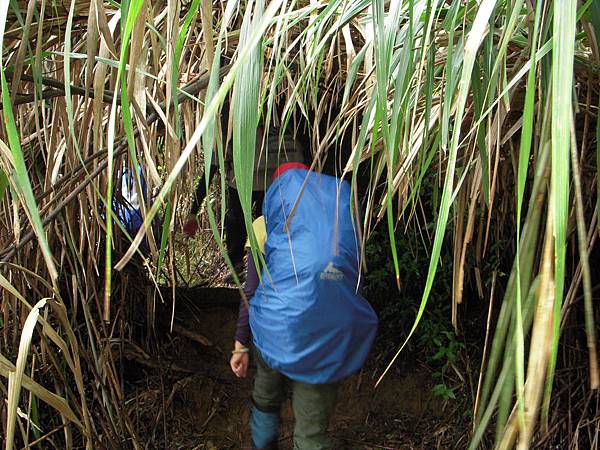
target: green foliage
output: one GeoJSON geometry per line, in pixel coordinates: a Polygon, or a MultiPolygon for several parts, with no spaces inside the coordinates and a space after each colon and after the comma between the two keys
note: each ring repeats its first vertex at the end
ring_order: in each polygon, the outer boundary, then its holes
{"type": "Polygon", "coordinates": [[[431,366],[436,369],[432,376],[437,383],[432,390],[433,394],[445,400],[456,399],[455,391],[446,384],[446,375],[448,371],[452,366],[456,367],[460,354],[466,348],[463,343],[458,341],[458,335],[454,330],[448,329],[448,324],[430,319],[422,322],[420,335],[419,344],[428,351],[436,351],[430,358],[429,356],[428,361],[431,366]]]}
{"type": "Polygon", "coordinates": [[[445,384],[444,383],[440,383],[435,385],[432,389],[432,393],[436,396],[441,398],[444,400],[455,400],[456,398],[454,391],[445,384]]]}
{"type": "MultiPolygon", "coordinates": [[[[380,318],[379,344],[386,354],[394,350],[406,337],[416,315],[429,259],[418,233],[401,231],[396,229],[396,245],[401,283],[399,292],[395,284],[394,266],[389,255],[389,242],[387,234],[384,230],[374,232],[366,246],[366,259],[369,269],[365,276],[364,294],[375,307],[380,318]]],[[[433,377],[436,383],[432,390],[433,394],[444,400],[456,399],[455,391],[447,385],[446,375],[451,366],[457,363],[465,347],[452,327],[450,317],[452,286],[452,267],[450,253],[445,252],[434,284],[432,288],[430,307],[421,320],[420,325],[415,332],[414,339],[409,342],[407,348],[410,353],[425,356],[425,361],[433,369],[433,377]]]]}

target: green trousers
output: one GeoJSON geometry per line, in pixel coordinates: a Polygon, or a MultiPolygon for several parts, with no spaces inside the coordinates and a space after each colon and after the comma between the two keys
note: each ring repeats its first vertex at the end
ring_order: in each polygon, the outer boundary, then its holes
{"type": "Polygon", "coordinates": [[[292,405],[295,418],[294,439],[294,450],[329,450],[334,448],[333,444],[327,433],[327,429],[336,404],[338,387],[338,383],[314,385],[290,380],[280,373],[268,367],[256,350],[255,355],[257,367],[257,373],[254,381],[253,398],[254,406],[263,412],[272,413],[279,413],[282,404],[284,399],[286,382],[290,381],[292,386],[292,405]]]}

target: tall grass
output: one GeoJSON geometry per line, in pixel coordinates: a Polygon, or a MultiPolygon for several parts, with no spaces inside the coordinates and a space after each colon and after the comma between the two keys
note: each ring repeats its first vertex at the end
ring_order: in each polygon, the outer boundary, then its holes
{"type": "MultiPolygon", "coordinates": [[[[92,447],[98,438],[107,448],[142,447],[129,416],[122,410],[123,389],[112,341],[124,339],[114,321],[125,321],[126,293],[120,285],[136,254],[152,275],[174,281],[172,235],[179,225],[200,166],[207,175],[213,160],[220,166],[219,184],[225,185],[224,150],[231,137],[234,169],[246,224],[250,229],[255,133],[260,120],[310,135],[314,169],[335,158],[338,174],[352,180],[353,193],[366,200],[361,228],[366,238],[380,221],[387,223],[397,282],[402,283],[394,237],[399,220],[416,220],[423,177],[430,172],[437,174],[435,222],[430,240],[430,264],[414,325],[406,334],[408,340],[424,314],[444,246],[452,230],[454,258],[453,320],[456,327],[467,280],[472,282],[483,297],[482,262],[506,232],[517,248],[498,315],[493,321],[492,342],[478,390],[470,448],[478,448],[493,424],[498,448],[528,448],[549,420],[562,323],[572,311],[572,297],[582,282],[592,390],[599,384],[588,255],[598,207],[589,189],[597,175],[597,148],[592,174],[588,165],[598,138],[598,94],[592,81],[598,79],[600,15],[596,1],[589,0],[578,7],[574,0],[544,2],[485,0],[412,0],[405,2],[372,0],[220,2],[129,0],[118,3],[95,0],[58,5],[45,2],[4,2],[0,10],[2,125],[0,132],[0,244],[3,337],[0,372],[8,381],[6,448],[29,440],[32,405],[39,399],[46,404],[47,423],[40,424],[42,441],[57,448],[92,447]],[[119,175],[126,166],[134,170],[137,195],[143,199],[138,163],[152,198],[141,201],[145,224],[136,236],[128,236],[108,206],[121,199],[119,175]],[[163,216],[161,236],[154,236],[153,219],[163,216]],[[369,183],[359,191],[359,172],[369,172],[369,183]],[[230,118],[227,129],[221,129],[221,113],[230,118]],[[139,248],[146,237],[150,251],[143,255],[139,248]],[[570,268],[569,259],[581,262],[581,269],[570,268]],[[49,437],[53,425],[63,430],[49,437]],[[49,361],[42,368],[32,360],[49,361]]],[[[213,233],[221,249],[225,197],[219,214],[206,205],[213,233]]]]}

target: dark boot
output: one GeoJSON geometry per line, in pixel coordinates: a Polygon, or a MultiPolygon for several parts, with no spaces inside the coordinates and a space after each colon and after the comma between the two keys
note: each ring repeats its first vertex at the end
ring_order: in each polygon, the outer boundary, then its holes
{"type": "Polygon", "coordinates": [[[253,407],[252,412],[251,423],[252,441],[254,450],[277,450],[277,444],[280,420],[279,413],[267,412],[262,411],[255,407],[253,407]]]}

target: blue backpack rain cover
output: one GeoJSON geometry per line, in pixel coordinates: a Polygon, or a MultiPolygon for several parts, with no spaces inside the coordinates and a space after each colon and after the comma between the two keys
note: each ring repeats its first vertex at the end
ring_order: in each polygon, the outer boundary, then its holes
{"type": "Polygon", "coordinates": [[[266,268],[262,272],[261,282],[250,302],[250,322],[254,343],[267,364],[291,379],[312,384],[330,383],[343,379],[361,368],[369,352],[376,333],[378,320],[371,306],[358,292],[360,249],[354,224],[350,212],[350,185],[336,178],[300,169],[293,169],[285,172],[276,179],[267,191],[263,207],[266,220],[267,238],[265,246],[266,268]],[[308,175],[307,181],[290,224],[289,234],[283,229],[308,175]]]}
{"type": "MultiPolygon", "coordinates": [[[[140,202],[135,185],[135,177],[130,168],[125,167],[120,175],[121,185],[121,200],[119,203],[115,197],[113,200],[113,208],[121,222],[125,227],[129,233],[135,234],[143,224],[143,219],[140,202]]],[[[147,201],[147,192],[146,182],[143,173],[142,167],[138,165],[138,174],[140,179],[142,194],[147,201]]]]}

